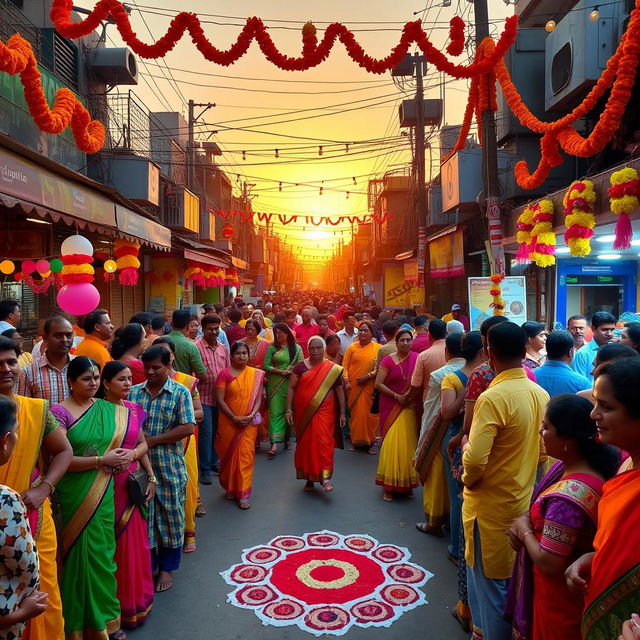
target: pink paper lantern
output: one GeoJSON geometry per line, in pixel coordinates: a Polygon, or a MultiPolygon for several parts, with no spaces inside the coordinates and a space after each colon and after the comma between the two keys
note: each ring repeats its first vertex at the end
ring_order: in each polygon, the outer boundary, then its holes
{"type": "Polygon", "coordinates": [[[72,315],[77,316],[84,315],[94,310],[98,307],[100,300],[100,295],[95,286],[89,283],[76,283],[63,286],[57,294],[57,302],[59,307],[64,311],[72,315]]]}
{"type": "Polygon", "coordinates": [[[22,267],[21,269],[24,274],[30,274],[36,271],[36,263],[32,260],[26,260],[22,262],[22,267]]]}
{"type": "Polygon", "coordinates": [[[49,261],[48,261],[44,259],[41,259],[35,264],[37,272],[41,274],[45,274],[51,270],[49,261]]]}

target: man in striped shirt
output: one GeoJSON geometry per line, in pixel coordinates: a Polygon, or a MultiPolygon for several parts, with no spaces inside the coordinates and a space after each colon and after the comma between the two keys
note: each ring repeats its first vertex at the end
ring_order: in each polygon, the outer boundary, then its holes
{"type": "Polygon", "coordinates": [[[36,359],[27,367],[21,371],[19,379],[17,393],[22,396],[48,400],[51,405],[58,404],[68,397],[70,393],[67,377],[68,364],[73,357],[70,353],[73,342],[73,328],[69,321],[59,315],[50,318],[45,322],[43,332],[43,342],[46,347],[41,353],[40,357],[36,359]]]}

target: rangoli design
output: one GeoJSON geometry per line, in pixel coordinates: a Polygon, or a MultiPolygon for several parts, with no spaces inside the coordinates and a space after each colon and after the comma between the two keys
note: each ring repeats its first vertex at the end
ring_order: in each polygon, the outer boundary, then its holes
{"type": "Polygon", "coordinates": [[[294,625],[314,635],[344,635],[352,626],[367,627],[388,627],[405,612],[427,602],[424,593],[419,589],[434,575],[409,560],[411,555],[406,548],[380,542],[367,535],[343,535],[327,530],[300,536],[278,536],[265,545],[261,545],[242,551],[242,562],[221,573],[226,582],[236,588],[228,596],[228,602],[239,608],[252,609],[264,625],[283,626],[294,625]]]}

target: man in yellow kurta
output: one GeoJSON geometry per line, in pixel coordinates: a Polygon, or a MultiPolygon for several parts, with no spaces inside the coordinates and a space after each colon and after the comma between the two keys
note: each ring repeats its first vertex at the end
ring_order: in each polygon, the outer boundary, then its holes
{"type": "Polygon", "coordinates": [[[511,640],[511,625],[503,619],[508,579],[511,575],[514,557],[507,534],[511,521],[528,510],[540,457],[541,440],[539,431],[549,396],[542,388],[528,379],[522,367],[526,346],[526,335],[522,328],[510,321],[492,327],[488,332],[489,362],[496,376],[486,391],[481,394],[475,406],[468,446],[463,455],[464,472],[461,480],[465,486],[462,513],[466,547],[467,574],[469,587],[476,594],[472,607],[473,622],[481,627],[485,638],[492,640],[511,640]]]}
{"type": "Polygon", "coordinates": [[[67,470],[73,454],[70,444],[49,410],[47,401],[39,398],[26,398],[12,393],[20,371],[15,343],[4,337],[0,337],[0,394],[13,399],[18,405],[18,439],[10,462],[0,468],[0,482],[20,493],[28,512],[33,537],[37,547],[40,569],[40,591],[48,593],[48,606],[43,614],[30,620],[23,637],[29,640],[64,640],[65,636],[56,560],[57,550],[57,539],[49,498],[56,484],[67,470]],[[50,459],[47,474],[42,474],[38,469],[41,450],[45,451],[50,459]]]}

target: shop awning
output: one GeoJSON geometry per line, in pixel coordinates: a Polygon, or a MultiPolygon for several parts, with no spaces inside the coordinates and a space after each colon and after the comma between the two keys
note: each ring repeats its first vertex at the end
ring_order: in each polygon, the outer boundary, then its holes
{"type": "Polygon", "coordinates": [[[398,261],[404,261],[406,260],[414,257],[416,252],[416,249],[411,249],[411,250],[400,253],[395,256],[395,260],[398,261]]]}
{"type": "Polygon", "coordinates": [[[171,231],[167,228],[130,210],[120,205],[116,205],[116,217],[118,230],[123,233],[150,246],[163,250],[170,250],[171,246],[171,231]]]}
{"type": "Polygon", "coordinates": [[[184,249],[184,257],[185,259],[221,268],[229,268],[229,262],[211,255],[196,250],[184,249]]]}
{"type": "Polygon", "coordinates": [[[247,270],[248,268],[248,263],[245,261],[235,256],[231,256],[231,262],[233,266],[240,269],[247,270]]]}
{"type": "Polygon", "coordinates": [[[427,237],[427,241],[429,249],[429,274],[431,278],[444,278],[464,275],[464,246],[463,227],[459,224],[427,237]]]}

